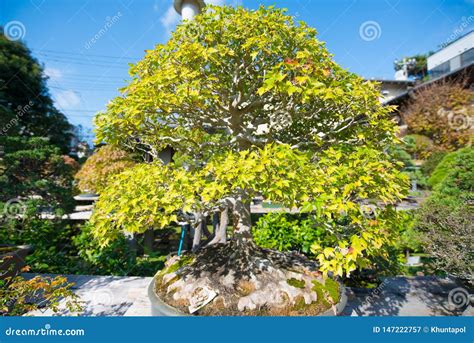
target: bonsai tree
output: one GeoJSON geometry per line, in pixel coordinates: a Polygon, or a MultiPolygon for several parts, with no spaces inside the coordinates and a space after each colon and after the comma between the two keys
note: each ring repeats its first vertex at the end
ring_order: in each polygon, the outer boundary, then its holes
{"type": "Polygon", "coordinates": [[[75,176],[78,188],[82,191],[100,192],[106,185],[113,175],[118,174],[128,168],[130,168],[135,165],[135,163],[130,154],[120,148],[110,145],[99,147],[93,155],[89,157],[79,171],[75,176]]]}
{"type": "Polygon", "coordinates": [[[272,7],[249,11],[242,8],[211,7],[192,21],[181,24],[168,42],[149,51],[144,59],[131,68],[132,81],[95,121],[98,140],[148,152],[155,159],[150,163],[141,163],[117,176],[102,193],[92,220],[95,234],[106,245],[122,231],[143,232],[150,226],[158,229],[178,220],[186,220],[196,224],[214,210],[229,211],[232,215],[233,237],[227,244],[198,245],[195,254],[168,261],[167,266],[156,278],[157,292],[167,302],[184,310],[188,305],[193,312],[198,298],[215,299],[202,310],[201,314],[303,314],[318,313],[330,304],[339,301],[338,289],[320,275],[345,275],[368,263],[368,257],[390,241],[390,233],[397,214],[392,205],[402,196],[406,181],[382,150],[394,140],[395,127],[389,116],[390,108],[380,106],[377,86],[339,67],[321,42],[316,39],[316,31],[302,22],[297,24],[281,10],[272,7]],[[332,233],[330,241],[314,243],[311,248],[319,263],[296,253],[275,251],[255,246],[251,231],[251,199],[258,194],[286,206],[315,214],[319,219],[318,225],[332,233]],[[173,164],[163,165],[159,159],[159,151],[170,145],[176,152],[173,164]],[[384,204],[377,208],[361,207],[363,198],[384,204]]]}

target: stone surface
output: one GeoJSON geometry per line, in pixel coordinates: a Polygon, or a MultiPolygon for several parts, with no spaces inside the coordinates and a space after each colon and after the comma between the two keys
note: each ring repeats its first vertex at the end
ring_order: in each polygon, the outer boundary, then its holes
{"type": "Polygon", "coordinates": [[[468,292],[464,287],[452,279],[427,276],[422,276],[418,277],[391,277],[386,279],[378,288],[370,290],[366,289],[347,289],[348,303],[342,314],[348,316],[438,316],[461,315],[467,306],[467,302],[456,307],[451,300],[450,292],[459,288],[468,292]]]}

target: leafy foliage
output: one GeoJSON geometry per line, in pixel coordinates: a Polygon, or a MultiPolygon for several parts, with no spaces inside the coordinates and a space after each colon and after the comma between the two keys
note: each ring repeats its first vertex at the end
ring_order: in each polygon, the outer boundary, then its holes
{"type": "Polygon", "coordinates": [[[472,110],[472,104],[474,100],[473,92],[468,89],[465,89],[462,83],[444,82],[431,85],[414,92],[413,98],[406,107],[401,110],[402,117],[409,127],[410,132],[429,137],[437,147],[447,150],[455,150],[464,146],[468,143],[472,136],[472,124],[474,114],[472,110]]]}
{"type": "Polygon", "coordinates": [[[50,144],[45,138],[0,137],[0,144],[3,148],[3,153],[0,157],[0,201],[4,202],[16,198],[35,198],[34,203],[38,206],[45,206],[52,210],[66,211],[72,209],[73,203],[72,195],[73,189],[73,175],[75,171],[76,164],[68,157],[60,155],[60,149],[50,144]]]}
{"type": "Polygon", "coordinates": [[[43,309],[50,309],[55,313],[59,311],[59,300],[66,298],[66,307],[69,311],[80,313],[82,310],[82,306],[77,295],[72,292],[71,288],[74,284],[68,283],[66,278],[61,276],[51,277],[36,276],[28,280],[20,276],[17,276],[0,281],[0,316],[21,316],[28,312],[36,310],[41,307],[43,309]]]}
{"type": "Polygon", "coordinates": [[[30,52],[21,41],[12,41],[7,39],[0,28],[0,135],[31,137],[32,136],[48,138],[52,145],[58,146],[62,153],[68,153],[72,136],[72,127],[64,115],[54,107],[53,102],[47,88],[43,69],[39,63],[32,57],[30,52]]]}
{"type": "Polygon", "coordinates": [[[121,145],[150,146],[150,151],[156,158],[159,151],[169,145],[178,151],[206,156],[218,150],[232,148],[240,150],[275,142],[281,142],[301,146],[307,145],[322,146],[330,140],[345,140],[355,144],[380,143],[394,132],[394,127],[387,115],[392,108],[381,106],[378,101],[379,92],[377,86],[343,69],[333,61],[324,44],[316,39],[316,31],[302,22],[296,23],[281,10],[262,7],[254,11],[229,7],[212,7],[212,9],[179,26],[167,43],[147,52],[146,57],[131,68],[132,82],[122,90],[124,95],[113,100],[106,111],[95,119],[98,140],[121,145]],[[212,127],[214,135],[207,134],[212,127]]]}
{"type": "MultiPolygon", "coordinates": [[[[302,220],[294,219],[289,215],[278,213],[269,213],[259,219],[253,229],[253,236],[257,245],[267,248],[274,249],[281,251],[285,251],[298,250],[306,254],[310,254],[310,248],[318,234],[317,228],[313,227],[311,219],[302,220]]],[[[319,232],[320,236],[325,230],[320,229],[319,232]]]]}
{"type": "Polygon", "coordinates": [[[130,168],[135,165],[135,163],[131,155],[125,151],[110,145],[99,147],[93,155],[88,158],[75,177],[78,183],[78,188],[82,191],[100,192],[106,185],[112,176],[117,174],[128,168],[130,168]]]}
{"type": "MultiPolygon", "coordinates": [[[[253,196],[260,192],[267,199],[279,202],[290,208],[296,206],[307,212],[316,212],[319,228],[309,227],[299,234],[307,239],[303,249],[308,250],[308,244],[312,239],[311,252],[319,258],[324,271],[336,268],[337,274],[353,271],[358,265],[364,265],[366,252],[375,251],[388,242],[390,235],[389,228],[395,226],[398,215],[390,206],[403,195],[405,178],[401,174],[393,173],[393,166],[385,158],[384,154],[364,147],[349,155],[332,148],[322,154],[317,165],[310,162],[310,155],[296,151],[285,145],[268,145],[263,149],[250,152],[230,153],[221,158],[214,157],[202,168],[191,173],[180,168],[150,164],[141,164],[117,176],[104,191],[98,202],[92,221],[95,234],[106,244],[117,237],[122,230],[133,232],[143,232],[149,227],[162,227],[180,219],[179,211],[192,212],[211,207],[221,199],[232,196],[242,188],[248,189],[248,195],[253,196]],[[386,204],[384,209],[361,209],[358,199],[377,199],[386,204]],[[340,253],[347,250],[351,253],[340,253]]],[[[296,237],[289,241],[284,240],[292,233],[283,233],[286,228],[285,223],[281,230],[272,225],[273,233],[260,232],[257,239],[265,241],[265,235],[272,237],[270,242],[264,242],[270,247],[286,250],[300,243],[296,237]]]]}
{"type": "Polygon", "coordinates": [[[438,165],[443,159],[446,155],[447,153],[443,151],[435,151],[425,160],[421,167],[422,174],[426,176],[424,177],[430,177],[438,165]]]}
{"type": "Polygon", "coordinates": [[[424,159],[428,157],[435,149],[434,145],[430,138],[422,135],[413,134],[402,137],[406,147],[407,152],[415,159],[424,159]]]}
{"type": "MultiPolygon", "coordinates": [[[[459,171],[462,162],[469,166],[469,163],[472,163],[472,157],[473,151],[472,147],[468,147],[445,155],[434,170],[431,176],[428,180],[429,186],[434,187],[443,182],[449,174],[455,171],[459,171]]],[[[449,180],[452,182],[452,179],[449,180]]]]}

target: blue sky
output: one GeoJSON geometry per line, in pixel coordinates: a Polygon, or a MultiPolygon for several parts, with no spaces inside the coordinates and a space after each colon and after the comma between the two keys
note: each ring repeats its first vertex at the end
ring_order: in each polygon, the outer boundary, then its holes
{"type": "MultiPolygon", "coordinates": [[[[94,113],[105,108],[108,101],[118,94],[117,89],[125,84],[129,62],[135,62],[143,56],[145,50],[153,48],[155,44],[166,41],[179,19],[171,6],[173,0],[0,0],[0,25],[19,26],[20,34],[37,59],[44,64],[46,72],[50,77],[48,84],[56,104],[68,117],[73,124],[91,128],[94,113]]],[[[393,78],[393,62],[396,58],[437,49],[439,45],[457,37],[459,31],[466,32],[474,28],[474,0],[246,0],[205,0],[217,4],[243,5],[248,8],[255,8],[262,4],[287,8],[290,14],[318,29],[320,39],[326,42],[336,61],[344,67],[366,78],[393,78]]]]}

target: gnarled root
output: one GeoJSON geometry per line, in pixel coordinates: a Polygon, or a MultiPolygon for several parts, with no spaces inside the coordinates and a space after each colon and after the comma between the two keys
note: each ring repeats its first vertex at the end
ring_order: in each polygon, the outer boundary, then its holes
{"type": "Polygon", "coordinates": [[[339,284],[330,279],[323,281],[316,262],[296,253],[284,253],[261,248],[254,245],[233,240],[227,244],[212,245],[198,251],[196,255],[185,255],[180,258],[176,257],[167,262],[167,266],[156,278],[156,291],[160,298],[170,305],[176,307],[185,313],[189,313],[189,306],[193,309],[202,306],[197,313],[204,315],[317,315],[339,301],[339,284]]]}

